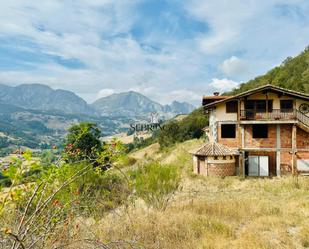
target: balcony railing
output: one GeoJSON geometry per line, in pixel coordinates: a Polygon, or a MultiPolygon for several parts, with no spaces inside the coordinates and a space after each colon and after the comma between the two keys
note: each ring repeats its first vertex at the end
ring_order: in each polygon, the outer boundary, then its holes
{"type": "Polygon", "coordinates": [[[294,109],[271,109],[273,110],[267,112],[264,110],[251,109],[247,109],[245,110],[241,110],[240,113],[240,118],[243,120],[295,120],[298,118],[297,115],[297,111],[294,109]]]}
{"type": "Polygon", "coordinates": [[[298,110],[296,112],[296,116],[299,122],[300,122],[308,127],[309,127],[309,116],[305,114],[298,110]]]}

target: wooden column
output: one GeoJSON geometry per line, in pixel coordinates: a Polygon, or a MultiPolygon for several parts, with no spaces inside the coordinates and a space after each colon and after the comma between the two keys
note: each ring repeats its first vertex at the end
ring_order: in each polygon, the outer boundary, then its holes
{"type": "Polygon", "coordinates": [[[268,99],[268,92],[266,92],[266,117],[268,120],[269,116],[269,112],[268,99]]]}
{"type": "Polygon", "coordinates": [[[238,148],[241,148],[241,136],[240,121],[240,114],[241,102],[239,98],[238,100],[238,105],[237,120],[237,134],[238,144],[238,148]]]}

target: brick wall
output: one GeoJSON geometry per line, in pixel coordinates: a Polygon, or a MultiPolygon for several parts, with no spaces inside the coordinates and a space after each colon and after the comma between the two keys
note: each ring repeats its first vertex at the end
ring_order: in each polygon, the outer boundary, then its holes
{"type": "Polygon", "coordinates": [[[218,143],[220,143],[229,147],[236,148],[237,148],[241,145],[239,145],[238,132],[238,127],[236,124],[236,131],[235,129],[236,137],[234,138],[221,138],[221,124],[218,124],[218,143]]]}
{"type": "MultiPolygon", "coordinates": [[[[280,166],[282,174],[292,173],[292,154],[290,153],[292,149],[292,134],[293,124],[280,124],[280,137],[281,149],[285,149],[285,151],[281,151],[281,161],[280,166]]],[[[244,125],[245,147],[248,148],[271,148],[275,149],[277,145],[277,125],[270,124],[268,127],[268,138],[252,138],[252,125],[244,125]]],[[[297,159],[307,159],[309,160],[309,133],[298,127],[297,128],[297,134],[296,141],[298,150],[308,150],[308,151],[297,151],[297,159]]],[[[275,175],[276,173],[276,152],[250,152],[250,155],[269,155],[270,169],[269,167],[270,174],[275,175]]],[[[218,131],[218,142],[230,147],[238,147],[239,138],[236,130],[236,139],[221,139],[221,129],[219,124],[218,131]]]]}
{"type": "Polygon", "coordinates": [[[245,125],[244,129],[245,143],[245,147],[250,148],[276,148],[276,125],[269,125],[268,128],[268,138],[253,138],[252,135],[252,125],[245,125]]]}
{"type": "Polygon", "coordinates": [[[292,154],[288,152],[281,152],[281,164],[280,166],[281,170],[281,174],[285,174],[293,172],[292,171],[292,154]]]}
{"type": "Polygon", "coordinates": [[[292,148],[292,129],[293,125],[289,124],[281,124],[280,127],[280,132],[281,144],[281,148],[292,148]]]}
{"type": "Polygon", "coordinates": [[[235,163],[208,163],[208,175],[211,176],[231,176],[235,175],[236,172],[235,163]]]}
{"type": "Polygon", "coordinates": [[[309,151],[309,133],[305,132],[303,129],[297,128],[297,148],[300,149],[308,149],[309,151]]]}
{"type": "Polygon", "coordinates": [[[300,152],[300,151],[296,153],[297,157],[297,159],[305,159],[309,160],[309,151],[304,152],[306,151],[300,152]]]}

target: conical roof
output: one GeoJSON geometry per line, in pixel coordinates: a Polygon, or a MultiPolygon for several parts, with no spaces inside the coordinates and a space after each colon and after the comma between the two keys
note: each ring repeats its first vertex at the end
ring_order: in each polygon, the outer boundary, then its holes
{"type": "Polygon", "coordinates": [[[237,155],[238,153],[239,152],[235,149],[230,148],[222,144],[215,142],[211,142],[204,144],[204,145],[194,152],[191,153],[198,156],[220,156],[233,155],[237,155]]]}

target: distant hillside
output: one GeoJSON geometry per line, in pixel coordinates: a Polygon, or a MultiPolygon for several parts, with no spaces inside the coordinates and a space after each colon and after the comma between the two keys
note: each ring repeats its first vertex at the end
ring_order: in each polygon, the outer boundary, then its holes
{"type": "Polygon", "coordinates": [[[178,114],[186,114],[190,112],[195,109],[192,105],[185,102],[182,103],[175,101],[170,105],[166,105],[164,106],[154,101],[139,93],[132,91],[121,93],[111,95],[100,99],[96,101],[91,105],[100,115],[105,116],[125,116],[132,117],[145,116],[153,112],[157,112],[163,116],[170,117],[174,116],[178,114]]]}
{"type": "Polygon", "coordinates": [[[83,121],[96,122],[101,129],[104,136],[108,136],[120,133],[127,132],[131,124],[151,119],[150,118],[150,113],[155,112],[160,114],[159,118],[168,119],[179,114],[188,113],[195,108],[186,102],[182,103],[174,101],[171,105],[164,106],[136,92],[120,93],[100,99],[90,106],[81,98],[69,91],[59,90],[54,90],[47,86],[38,84],[22,85],[12,87],[0,84],[0,151],[19,146],[23,146],[33,148],[49,148],[54,144],[61,144],[62,140],[66,133],[69,126],[75,123],[83,121]]]}
{"type": "Polygon", "coordinates": [[[171,112],[177,114],[188,114],[192,112],[195,108],[194,106],[186,102],[182,102],[174,101],[169,105],[166,105],[162,108],[167,112],[171,112]]]}
{"type": "Polygon", "coordinates": [[[134,121],[127,118],[111,118],[91,116],[80,114],[65,114],[58,111],[47,111],[33,110],[0,103],[0,150],[13,148],[17,146],[23,146],[31,148],[49,148],[55,144],[60,145],[67,131],[68,127],[77,122],[86,121],[97,123],[101,130],[104,136],[127,131],[126,125],[134,121]]]}
{"type": "Polygon", "coordinates": [[[36,110],[53,111],[60,111],[64,113],[71,114],[86,114],[90,115],[95,113],[94,112],[83,99],[78,96],[72,92],[64,90],[54,90],[49,87],[45,85],[37,84],[25,84],[14,87],[3,85],[0,84],[0,102],[6,104],[13,105],[24,108],[36,110]]]}
{"type": "Polygon", "coordinates": [[[263,76],[259,76],[252,80],[246,83],[241,84],[239,88],[235,89],[230,92],[224,94],[228,95],[232,95],[236,94],[267,84],[271,84],[292,90],[302,92],[309,93],[309,46],[299,55],[293,58],[289,57],[279,66],[274,68],[264,75],[263,76]]]}

